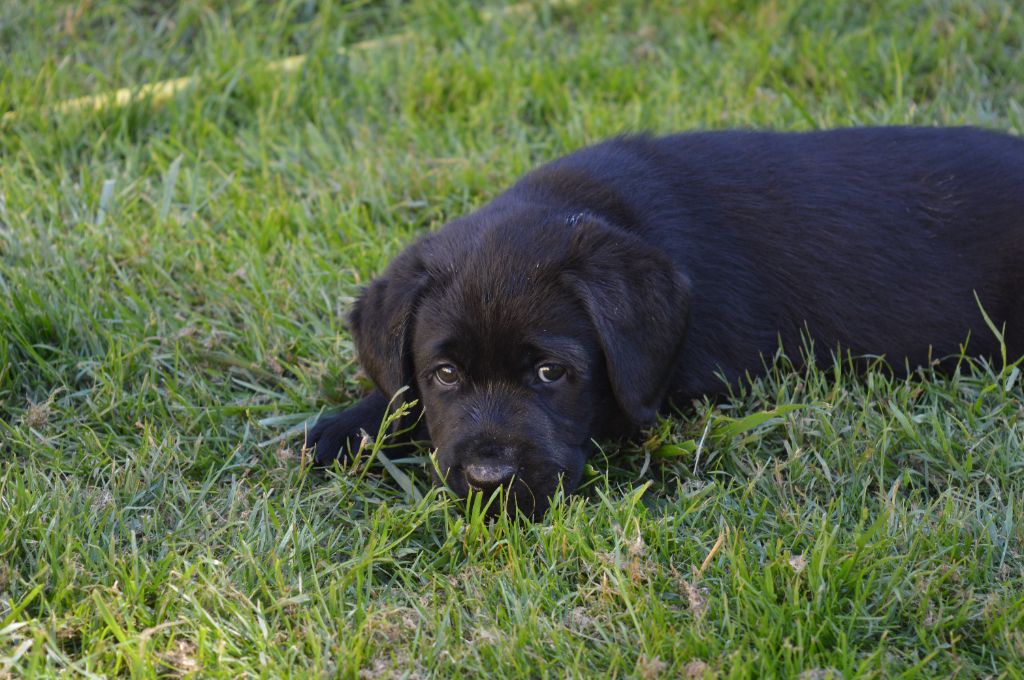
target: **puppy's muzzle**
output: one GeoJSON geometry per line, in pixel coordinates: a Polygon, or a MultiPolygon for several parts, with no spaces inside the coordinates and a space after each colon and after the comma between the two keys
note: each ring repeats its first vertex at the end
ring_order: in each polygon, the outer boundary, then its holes
{"type": "Polygon", "coordinates": [[[454,447],[451,473],[461,476],[467,490],[474,490],[489,495],[500,487],[509,488],[518,481],[521,472],[520,467],[526,448],[525,443],[505,436],[497,436],[489,433],[484,435],[477,434],[466,438],[454,447]]]}
{"type": "Polygon", "coordinates": [[[483,463],[473,463],[465,466],[464,472],[466,480],[469,486],[486,494],[490,494],[500,486],[509,486],[513,480],[517,470],[514,466],[495,462],[487,462],[483,463]]]}

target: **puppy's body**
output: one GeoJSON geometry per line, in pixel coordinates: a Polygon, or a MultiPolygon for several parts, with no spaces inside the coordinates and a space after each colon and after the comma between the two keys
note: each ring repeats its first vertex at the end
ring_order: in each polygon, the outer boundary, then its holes
{"type": "MultiPolygon", "coordinates": [[[[970,336],[968,352],[993,356],[999,350],[977,304],[999,325],[1005,324],[1009,352],[1016,358],[1024,351],[1024,140],[972,129],[875,128],[805,133],[719,132],[615,139],[571,154],[527,175],[489,205],[412,244],[361,297],[351,315],[360,360],[384,395],[408,383],[425,410],[426,435],[438,449],[439,470],[455,491],[510,485],[519,508],[537,514],[559,482],[574,488],[593,439],[622,434],[650,422],[666,401],[717,393],[746,374],[757,375],[781,342],[791,356],[799,356],[804,334],[823,357],[838,348],[857,354],[884,355],[896,368],[954,354],[970,336]],[[457,382],[445,385],[450,365],[457,382]]],[[[360,428],[375,431],[384,400],[377,394],[356,408],[320,422],[307,438],[320,461],[329,461],[360,428]]]]}

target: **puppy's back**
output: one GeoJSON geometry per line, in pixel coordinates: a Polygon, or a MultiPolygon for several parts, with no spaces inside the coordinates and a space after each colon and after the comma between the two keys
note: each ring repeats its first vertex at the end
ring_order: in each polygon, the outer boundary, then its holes
{"type": "Polygon", "coordinates": [[[857,354],[886,355],[895,365],[925,363],[930,357],[955,354],[968,335],[975,353],[995,354],[998,349],[974,296],[997,323],[1007,324],[1011,352],[1024,350],[1024,139],[971,128],[918,128],[892,127],[789,133],[742,131],[687,133],[659,138],[643,136],[618,138],[572,154],[529,175],[520,186],[527,191],[546,191],[570,205],[601,212],[625,229],[640,235],[666,253],[692,281],[691,321],[680,378],[683,393],[698,394],[722,387],[715,370],[732,379],[760,370],[762,355],[772,355],[780,339],[795,356],[807,331],[823,357],[840,345],[857,354]]]}

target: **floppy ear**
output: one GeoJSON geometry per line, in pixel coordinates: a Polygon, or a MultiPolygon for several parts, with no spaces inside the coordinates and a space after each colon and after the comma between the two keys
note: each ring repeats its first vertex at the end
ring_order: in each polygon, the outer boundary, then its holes
{"type": "Polygon", "coordinates": [[[405,250],[388,266],[383,275],[374,281],[360,294],[349,316],[349,326],[353,334],[360,363],[378,388],[389,398],[402,386],[413,383],[413,365],[409,345],[412,325],[419,297],[425,289],[429,278],[420,256],[422,242],[417,242],[405,250]]]}
{"type": "Polygon", "coordinates": [[[690,287],[688,279],[657,251],[633,234],[613,227],[591,215],[576,219],[566,274],[578,298],[582,300],[596,330],[602,347],[613,392],[622,410],[632,423],[641,426],[652,423],[663,401],[682,346],[688,321],[690,287]]]}

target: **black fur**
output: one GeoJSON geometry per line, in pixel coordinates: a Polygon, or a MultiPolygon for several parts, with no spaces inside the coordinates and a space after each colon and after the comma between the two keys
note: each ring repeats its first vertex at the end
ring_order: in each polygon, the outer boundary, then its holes
{"type": "Polygon", "coordinates": [[[747,374],[756,375],[781,343],[791,357],[799,356],[805,333],[823,359],[838,347],[857,355],[884,355],[897,370],[956,353],[969,336],[969,353],[995,356],[997,343],[985,324],[977,300],[997,325],[1005,325],[1009,352],[1016,358],[1024,351],[1024,140],[974,129],[870,128],[801,133],[719,132],[617,138],[572,154],[533,171],[488,205],[411,244],[361,296],[350,316],[361,363],[379,388],[366,401],[318,423],[306,439],[319,463],[329,462],[364,429],[376,432],[388,396],[406,384],[425,410],[421,435],[438,448],[438,471],[456,493],[507,486],[509,499],[528,515],[541,515],[560,481],[568,491],[576,487],[593,438],[625,435],[649,423],[666,401],[719,393],[747,374]],[[433,373],[442,363],[454,366],[463,381],[445,387],[433,373]],[[549,385],[540,378],[558,374],[544,364],[565,366],[565,377],[549,385]]]}

